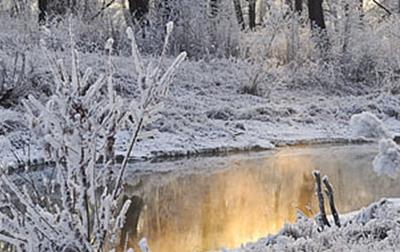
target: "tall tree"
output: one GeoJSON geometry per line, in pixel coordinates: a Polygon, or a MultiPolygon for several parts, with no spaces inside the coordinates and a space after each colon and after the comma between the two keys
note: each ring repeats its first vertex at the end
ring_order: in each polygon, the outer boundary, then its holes
{"type": "Polygon", "coordinates": [[[301,0],[295,0],[295,11],[300,14],[302,13],[303,8],[302,3],[303,5],[303,1],[301,0]]]}
{"type": "Polygon", "coordinates": [[[245,25],[244,21],[243,14],[241,6],[240,0],[233,0],[234,7],[236,15],[237,20],[239,24],[241,30],[245,30],[245,25]]]}
{"type": "Polygon", "coordinates": [[[308,0],[309,20],[310,18],[312,29],[317,28],[321,30],[327,29],[326,28],[323,11],[322,4],[323,0],[308,0]]]}
{"type": "Polygon", "coordinates": [[[357,7],[358,7],[360,21],[362,21],[364,17],[364,10],[363,6],[364,8],[363,0],[359,0],[359,3],[357,7]]]}
{"type": "Polygon", "coordinates": [[[135,23],[140,23],[144,22],[145,16],[148,13],[149,9],[149,0],[128,0],[129,6],[129,11],[134,22],[135,23]]]}
{"type": "Polygon", "coordinates": [[[248,0],[249,8],[249,27],[252,31],[255,28],[256,24],[256,0],[248,0]]]}
{"type": "Polygon", "coordinates": [[[69,13],[76,13],[77,5],[77,0],[54,0],[50,1],[46,0],[38,0],[39,18],[39,23],[43,23],[47,18],[57,16],[64,16],[69,13]]]}
{"type": "Polygon", "coordinates": [[[220,0],[210,0],[210,11],[211,9],[210,13],[212,18],[215,18],[217,16],[219,9],[220,0]]]}
{"type": "Polygon", "coordinates": [[[39,14],[38,19],[39,17],[39,23],[42,24],[44,23],[46,19],[47,7],[47,0],[39,0],[38,3],[39,14]]]}

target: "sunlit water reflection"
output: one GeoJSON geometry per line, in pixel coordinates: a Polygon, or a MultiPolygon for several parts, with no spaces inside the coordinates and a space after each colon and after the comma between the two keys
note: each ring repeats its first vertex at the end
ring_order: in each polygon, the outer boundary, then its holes
{"type": "Polygon", "coordinates": [[[372,170],[371,163],[376,152],[376,145],[287,148],[271,152],[237,155],[226,157],[189,159],[177,162],[148,164],[146,169],[158,171],[132,175],[126,190],[128,196],[137,195],[143,200],[143,204],[135,203],[139,207],[128,216],[128,227],[124,231],[124,235],[129,232],[129,245],[134,246],[140,237],[146,237],[153,252],[168,252],[205,251],[216,250],[223,247],[231,248],[278,231],[285,223],[294,221],[297,209],[309,215],[317,213],[317,204],[314,195],[314,183],[311,173],[315,168],[328,175],[334,187],[337,206],[340,212],[347,212],[357,209],[383,197],[391,197],[400,196],[400,187],[397,181],[375,175],[372,170]],[[171,172],[164,171],[175,167],[179,171],[171,172]]]}

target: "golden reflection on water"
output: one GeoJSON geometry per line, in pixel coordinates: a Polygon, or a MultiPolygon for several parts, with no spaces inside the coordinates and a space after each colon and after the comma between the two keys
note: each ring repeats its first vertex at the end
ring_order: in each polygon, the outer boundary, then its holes
{"type": "Polygon", "coordinates": [[[271,233],[276,233],[285,223],[294,221],[298,209],[309,215],[317,213],[317,206],[314,195],[314,182],[310,172],[315,169],[320,169],[328,174],[335,188],[341,187],[336,194],[339,210],[349,211],[369,203],[379,197],[379,193],[373,193],[374,187],[368,186],[370,177],[375,175],[369,173],[370,155],[366,158],[359,158],[353,155],[346,157],[332,159],[332,154],[328,152],[328,158],[308,153],[297,154],[290,149],[284,149],[271,156],[232,164],[232,168],[211,174],[203,175],[195,174],[178,177],[165,184],[151,187],[145,195],[145,206],[141,213],[138,228],[138,236],[130,239],[129,245],[134,246],[140,237],[146,237],[153,252],[197,252],[214,250],[224,247],[231,248],[239,246],[243,243],[256,240],[271,233]],[[362,173],[369,178],[353,174],[355,170],[366,167],[369,170],[362,173]],[[343,181],[349,179],[351,187],[343,181]],[[347,194],[342,193],[343,188],[347,194]]]}

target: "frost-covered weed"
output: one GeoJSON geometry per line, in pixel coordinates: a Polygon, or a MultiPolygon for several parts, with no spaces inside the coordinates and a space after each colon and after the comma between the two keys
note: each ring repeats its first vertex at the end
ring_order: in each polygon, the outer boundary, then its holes
{"type": "Polygon", "coordinates": [[[53,94],[45,104],[31,95],[24,102],[26,113],[33,136],[43,143],[49,159],[55,162],[54,174],[49,178],[42,179],[40,183],[30,183],[20,186],[12,176],[0,174],[0,240],[13,245],[19,251],[105,251],[117,247],[118,235],[124,223],[125,214],[131,201],[122,202],[120,197],[123,189],[123,178],[127,162],[134,146],[140,135],[141,129],[148,123],[157,118],[157,113],[162,107],[163,99],[167,94],[169,85],[177,69],[187,55],[182,52],[165,71],[161,70],[173,25],[169,22],[163,52],[158,62],[143,64],[132,30],[128,28],[127,33],[131,42],[134,70],[137,76],[138,87],[136,99],[128,100],[117,95],[114,89],[113,76],[115,72],[112,60],[113,40],[108,40],[105,47],[109,55],[107,73],[93,78],[92,69],[88,68],[82,75],[79,71],[80,59],[71,34],[71,70],[67,70],[63,62],[54,60],[48,55],[55,86],[53,94]],[[126,124],[130,125],[132,137],[130,141],[122,164],[119,168],[117,176],[113,176],[112,170],[115,164],[114,148],[116,131],[126,124]]]}

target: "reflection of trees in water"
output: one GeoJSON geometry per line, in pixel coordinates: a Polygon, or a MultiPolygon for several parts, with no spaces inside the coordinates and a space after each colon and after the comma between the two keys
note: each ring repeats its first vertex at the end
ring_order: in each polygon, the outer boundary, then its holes
{"type": "Polygon", "coordinates": [[[315,195],[315,184],[312,175],[312,171],[317,168],[329,176],[337,195],[338,210],[344,212],[363,206],[390,191],[394,191],[393,182],[387,183],[374,175],[372,170],[368,166],[371,160],[358,157],[356,161],[353,153],[346,155],[341,152],[336,153],[329,150],[329,155],[319,156],[314,156],[308,153],[300,155],[287,152],[282,152],[268,159],[261,159],[235,164],[234,168],[211,174],[192,174],[172,177],[157,185],[145,182],[145,184],[152,184],[144,194],[145,208],[140,219],[141,227],[139,236],[135,241],[135,245],[140,237],[147,237],[151,248],[155,251],[187,251],[212,249],[222,246],[238,246],[243,242],[276,232],[287,222],[295,220],[297,209],[308,215],[316,214],[318,207],[315,195]],[[376,185],[368,186],[375,181],[376,185]]]}
{"type": "Polygon", "coordinates": [[[120,239],[120,243],[123,247],[124,246],[126,241],[128,242],[128,247],[133,247],[134,245],[135,239],[131,239],[131,237],[137,237],[138,235],[138,231],[137,233],[139,219],[141,212],[144,206],[144,202],[143,199],[138,196],[134,196],[130,197],[124,196],[123,198],[123,202],[126,202],[128,199],[131,200],[131,203],[126,214],[126,219],[124,224],[124,228],[122,229],[120,239]]]}
{"type": "Polygon", "coordinates": [[[312,177],[311,173],[307,172],[304,172],[302,176],[302,181],[300,185],[299,191],[299,195],[297,201],[297,208],[305,214],[310,216],[310,212],[312,200],[314,200],[315,184],[312,177]]]}

